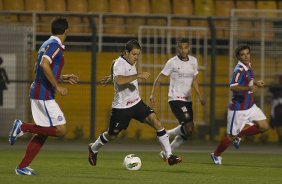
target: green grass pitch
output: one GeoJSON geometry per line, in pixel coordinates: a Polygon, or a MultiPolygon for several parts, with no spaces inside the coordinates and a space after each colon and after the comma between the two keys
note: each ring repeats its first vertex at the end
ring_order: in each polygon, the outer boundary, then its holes
{"type": "Polygon", "coordinates": [[[144,152],[140,151],[131,152],[127,151],[120,151],[101,150],[98,155],[98,161],[97,166],[93,167],[88,164],[87,157],[87,145],[85,151],[81,150],[43,150],[33,162],[31,166],[39,176],[19,176],[15,175],[14,169],[23,156],[24,148],[16,149],[0,149],[0,156],[1,160],[0,167],[0,181],[4,184],[17,183],[40,184],[76,184],[80,183],[85,184],[142,184],[150,183],[155,184],[198,184],[212,183],[219,184],[234,183],[238,184],[249,183],[256,183],[254,184],[265,183],[278,184],[282,183],[282,154],[274,154],[250,153],[230,152],[223,153],[223,165],[219,166],[214,165],[209,157],[209,153],[199,152],[179,152],[178,155],[181,155],[185,160],[179,165],[170,166],[161,160],[156,151],[148,151],[144,152]],[[142,161],[142,168],[138,171],[128,171],[123,168],[122,163],[124,156],[133,153],[140,157],[142,161]]]}

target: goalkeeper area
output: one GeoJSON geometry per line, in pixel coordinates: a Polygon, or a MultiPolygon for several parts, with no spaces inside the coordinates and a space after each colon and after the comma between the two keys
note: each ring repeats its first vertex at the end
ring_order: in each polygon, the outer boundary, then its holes
{"type": "Polygon", "coordinates": [[[195,184],[212,183],[222,184],[229,183],[257,183],[255,184],[269,183],[276,184],[281,183],[282,179],[281,168],[282,170],[282,148],[278,145],[249,145],[244,143],[238,151],[231,147],[222,155],[223,159],[223,164],[219,166],[213,164],[209,154],[214,149],[215,145],[211,145],[187,144],[176,153],[183,157],[183,162],[177,165],[171,166],[161,160],[159,156],[160,147],[157,142],[149,143],[116,142],[110,144],[99,152],[97,166],[90,166],[87,159],[88,155],[87,142],[83,142],[59,141],[49,140],[46,145],[30,167],[39,175],[35,176],[21,176],[15,175],[14,169],[18,162],[22,157],[26,145],[26,141],[19,141],[15,147],[11,147],[4,140],[0,140],[0,154],[1,162],[0,167],[1,183],[23,183],[36,184],[40,183],[57,184],[65,183],[70,184],[75,184],[79,183],[88,184],[111,184],[115,183],[132,184],[165,184],[172,183],[183,184],[191,183],[195,184]],[[142,159],[142,168],[138,171],[128,171],[122,167],[124,155],[133,153],[142,159]]]}

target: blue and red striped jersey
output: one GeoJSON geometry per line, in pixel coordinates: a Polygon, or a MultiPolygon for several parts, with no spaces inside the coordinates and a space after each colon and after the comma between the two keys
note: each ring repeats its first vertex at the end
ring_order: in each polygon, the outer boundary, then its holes
{"type": "Polygon", "coordinates": [[[38,54],[35,68],[36,76],[36,77],[30,88],[30,98],[33,99],[46,100],[50,100],[55,98],[55,90],[54,88],[45,76],[43,71],[41,67],[40,68],[40,63],[43,57],[49,60],[51,69],[53,74],[57,81],[60,77],[61,73],[64,63],[64,54],[63,56],[64,46],[61,42],[59,38],[55,36],[51,36],[48,40],[43,43],[38,52],[38,54]]]}
{"type": "MultiPolygon", "coordinates": [[[[230,84],[230,86],[234,86],[238,85],[243,86],[249,86],[253,85],[254,77],[254,72],[252,68],[250,66],[249,68],[239,61],[234,70],[232,78],[230,84]]],[[[253,105],[254,104],[253,93],[249,91],[244,91],[234,92],[233,90],[233,94],[232,99],[229,105],[229,109],[232,110],[245,110],[251,108],[253,105]]]]}

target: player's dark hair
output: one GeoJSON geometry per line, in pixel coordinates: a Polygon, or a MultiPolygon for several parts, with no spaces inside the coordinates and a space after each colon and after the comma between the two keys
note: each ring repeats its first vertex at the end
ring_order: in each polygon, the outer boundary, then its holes
{"type": "Polygon", "coordinates": [[[62,17],[56,17],[52,20],[51,25],[51,29],[52,35],[60,35],[64,33],[68,28],[68,22],[66,18],[62,17]]]}
{"type": "Polygon", "coordinates": [[[180,37],[179,39],[178,37],[176,41],[177,45],[178,45],[182,43],[186,43],[189,44],[189,39],[187,38],[180,37]]]}
{"type": "Polygon", "coordinates": [[[251,51],[250,47],[246,44],[242,45],[241,45],[236,48],[235,52],[235,56],[238,60],[240,57],[240,52],[243,50],[248,49],[250,53],[251,51]]]}
{"type": "Polygon", "coordinates": [[[125,44],[124,52],[125,51],[131,52],[133,49],[140,49],[141,51],[141,47],[138,41],[134,39],[133,39],[129,41],[125,44]]]}

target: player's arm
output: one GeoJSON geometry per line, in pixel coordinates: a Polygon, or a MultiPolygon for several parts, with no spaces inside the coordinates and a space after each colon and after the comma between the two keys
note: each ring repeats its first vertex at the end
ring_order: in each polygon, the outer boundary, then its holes
{"type": "Polygon", "coordinates": [[[60,93],[62,94],[60,95],[66,95],[67,93],[67,89],[60,86],[59,85],[57,81],[53,75],[50,64],[49,60],[47,58],[43,57],[40,63],[40,67],[42,68],[44,74],[47,79],[56,90],[60,93]]]}
{"type": "Polygon", "coordinates": [[[206,103],[205,99],[202,97],[199,89],[198,76],[198,74],[194,76],[193,79],[193,80],[192,84],[197,96],[200,101],[202,105],[205,105],[206,103]]]}
{"type": "Polygon", "coordinates": [[[156,97],[156,91],[158,87],[159,86],[161,81],[163,81],[163,80],[165,76],[165,75],[160,72],[158,76],[156,78],[153,84],[151,94],[149,100],[150,98],[150,105],[154,107],[155,105],[156,99],[155,101],[156,97]]]}
{"type": "Polygon", "coordinates": [[[114,77],[115,82],[119,85],[123,85],[131,82],[137,79],[145,79],[145,80],[149,78],[150,74],[147,72],[142,72],[140,73],[128,76],[118,75],[114,77]]]}
{"type": "Polygon", "coordinates": [[[257,88],[257,86],[256,85],[248,86],[234,85],[232,86],[230,86],[231,91],[237,92],[244,91],[249,91],[254,92],[257,88]]]}

